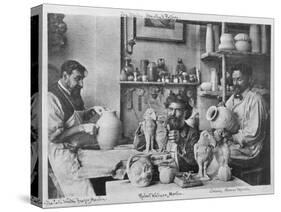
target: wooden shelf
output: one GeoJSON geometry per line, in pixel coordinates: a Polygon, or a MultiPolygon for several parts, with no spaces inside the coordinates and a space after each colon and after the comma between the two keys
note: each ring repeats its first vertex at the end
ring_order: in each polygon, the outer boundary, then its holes
{"type": "MultiPolygon", "coordinates": [[[[215,98],[219,96],[222,96],[222,91],[206,91],[198,90],[197,92],[199,96],[206,97],[210,97],[215,98]]],[[[233,93],[228,91],[226,94],[226,96],[231,96],[232,94],[233,93]]]]}
{"type": "Polygon", "coordinates": [[[222,55],[224,55],[228,57],[269,57],[269,55],[260,53],[246,52],[239,51],[235,50],[224,50],[222,51],[210,52],[204,53],[201,55],[201,59],[204,60],[208,61],[221,59],[222,55]]]}
{"type": "Polygon", "coordinates": [[[171,83],[155,82],[144,82],[136,81],[138,82],[132,81],[120,81],[120,85],[136,85],[153,86],[198,86],[199,84],[198,82],[190,83],[192,82],[184,83],[171,83]]]}

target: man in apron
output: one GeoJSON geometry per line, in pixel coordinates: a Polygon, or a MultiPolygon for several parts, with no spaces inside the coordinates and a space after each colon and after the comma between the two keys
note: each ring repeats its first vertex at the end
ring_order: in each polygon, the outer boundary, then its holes
{"type": "Polygon", "coordinates": [[[83,88],[83,80],[87,73],[86,68],[76,61],[72,60],[68,60],[61,67],[61,79],[49,89],[48,96],[48,135],[49,139],[48,148],[49,161],[52,169],[60,187],[65,197],[91,197],[96,196],[89,179],[79,177],[80,164],[75,153],[74,153],[69,149],[67,144],[69,141],[70,137],[78,133],[86,133],[92,135],[96,133],[96,125],[93,123],[82,123],[90,118],[94,109],[96,113],[100,113],[101,107],[94,107],[88,110],[77,111],[77,105],[73,96],[78,96],[71,94],[83,88]]]}

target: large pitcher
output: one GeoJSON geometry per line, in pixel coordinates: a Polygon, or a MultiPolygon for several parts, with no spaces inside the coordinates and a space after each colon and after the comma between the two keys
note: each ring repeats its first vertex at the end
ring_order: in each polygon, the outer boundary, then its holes
{"type": "Polygon", "coordinates": [[[225,129],[232,133],[237,133],[239,129],[239,125],[236,117],[232,111],[225,107],[221,106],[217,107],[218,106],[211,106],[207,111],[206,115],[206,119],[210,122],[211,128],[216,129],[225,129]]]}
{"type": "Polygon", "coordinates": [[[97,124],[99,128],[97,136],[97,140],[99,145],[102,150],[108,150],[113,149],[113,147],[117,145],[120,138],[121,132],[121,121],[117,118],[116,111],[103,111],[100,118],[97,123],[97,124]]]}

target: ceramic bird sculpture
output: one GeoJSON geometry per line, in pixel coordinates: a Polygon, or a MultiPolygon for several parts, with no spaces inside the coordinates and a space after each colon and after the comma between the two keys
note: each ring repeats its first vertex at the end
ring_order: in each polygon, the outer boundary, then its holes
{"type": "Polygon", "coordinates": [[[167,139],[168,130],[167,129],[167,117],[163,115],[159,115],[157,118],[156,123],[157,125],[156,130],[156,134],[155,138],[160,152],[162,152],[166,149],[167,139]]]}
{"type": "Polygon", "coordinates": [[[145,137],[146,143],[146,147],[145,151],[148,152],[151,150],[152,151],[154,151],[155,134],[156,128],[156,114],[153,109],[149,108],[150,109],[147,109],[143,116],[144,120],[142,123],[142,127],[145,137]]]}
{"type": "Polygon", "coordinates": [[[195,159],[197,162],[199,167],[198,176],[201,178],[209,178],[207,175],[207,168],[213,158],[213,149],[215,145],[216,142],[214,138],[211,133],[206,130],[200,134],[200,137],[198,141],[194,146],[194,155],[195,159]]]}

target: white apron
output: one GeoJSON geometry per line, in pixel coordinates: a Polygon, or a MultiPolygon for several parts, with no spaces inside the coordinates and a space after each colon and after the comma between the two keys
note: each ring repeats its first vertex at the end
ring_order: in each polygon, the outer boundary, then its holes
{"type": "MultiPolygon", "coordinates": [[[[81,167],[76,154],[72,152],[61,143],[57,144],[53,142],[49,139],[48,149],[49,157],[49,161],[52,168],[55,176],[65,197],[91,197],[95,196],[95,193],[89,179],[85,178],[79,177],[79,171],[81,167]]],[[[82,123],[82,121],[77,111],[74,111],[73,115],[68,119],[64,126],[65,128],[69,128],[78,125],[82,123]]]]}

